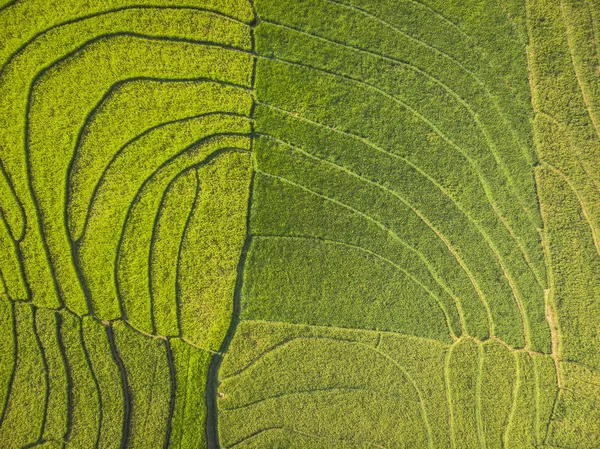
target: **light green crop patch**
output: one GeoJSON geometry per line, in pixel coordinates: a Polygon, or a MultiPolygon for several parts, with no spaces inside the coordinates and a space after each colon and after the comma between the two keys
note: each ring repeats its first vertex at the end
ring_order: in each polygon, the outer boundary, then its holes
{"type": "Polygon", "coordinates": [[[65,438],[68,430],[69,382],[67,375],[67,368],[62,351],[62,344],[59,333],[59,323],[62,318],[56,311],[43,309],[37,309],[35,319],[35,324],[43,350],[47,366],[47,371],[49,383],[48,388],[47,411],[44,426],[43,439],[59,441],[65,438]]]}
{"type": "Polygon", "coordinates": [[[158,446],[190,447],[204,444],[203,431],[191,433],[190,425],[204,426],[204,387],[211,356],[178,339],[172,354],[170,344],[142,333],[187,337],[218,350],[230,323],[238,262],[245,235],[251,176],[250,147],[253,61],[250,22],[254,19],[251,4],[245,0],[205,0],[193,6],[179,1],[133,4],[126,0],[55,3],[27,0],[0,5],[1,68],[0,89],[0,283],[4,356],[8,356],[0,372],[2,399],[0,434],[6,447],[54,447],[55,441],[79,447],[158,446]],[[202,268],[205,282],[214,290],[207,295],[198,295],[188,269],[180,270],[181,255],[192,261],[196,250],[214,265],[202,268]],[[187,208],[180,209],[179,197],[167,194],[181,173],[193,173],[193,192],[187,208]],[[202,229],[199,241],[183,242],[191,216],[202,229]],[[205,335],[195,338],[195,324],[181,322],[194,318],[203,306],[205,335]],[[174,233],[168,221],[181,214],[179,228],[174,233]],[[200,197],[198,169],[205,178],[205,190],[200,197]],[[230,271],[224,283],[220,279],[221,269],[230,271]],[[157,376],[149,376],[150,368],[157,368],[157,376]],[[8,301],[31,301],[35,306],[8,301]]]}
{"type": "Polygon", "coordinates": [[[116,346],[125,369],[130,398],[131,412],[128,423],[129,443],[132,447],[163,447],[166,434],[166,427],[169,421],[169,406],[173,385],[173,380],[170,376],[167,355],[167,348],[165,339],[148,337],[140,334],[121,321],[113,325],[116,346]]]}
{"type": "Polygon", "coordinates": [[[238,274],[237,270],[246,234],[246,220],[252,172],[251,154],[241,151],[228,151],[203,164],[198,167],[199,192],[181,241],[181,251],[177,279],[179,289],[183,337],[201,347],[215,351],[219,349],[228,329],[233,311],[234,291],[238,274]]]}
{"type": "Polygon", "coordinates": [[[112,356],[107,334],[106,326],[89,316],[85,316],[82,321],[83,338],[98,391],[102,410],[102,414],[98,438],[98,448],[105,448],[114,447],[115,443],[121,440],[124,420],[124,392],[118,368],[112,356]]]}
{"type": "Polygon", "coordinates": [[[15,346],[13,371],[11,378],[9,395],[3,407],[0,440],[6,449],[16,449],[35,442],[42,437],[44,417],[46,410],[46,391],[48,387],[45,371],[45,364],[35,327],[35,311],[29,304],[18,304],[13,305],[14,321],[12,328],[15,346]],[[23,419],[24,415],[28,419],[23,419]]]}
{"type": "Polygon", "coordinates": [[[205,427],[206,411],[205,397],[198,392],[203,391],[206,384],[207,373],[211,357],[210,353],[192,347],[179,339],[171,339],[170,343],[175,367],[176,377],[175,383],[176,387],[175,403],[172,419],[172,432],[168,448],[177,449],[184,449],[196,447],[204,447],[206,443],[205,432],[201,431],[205,427]]]}

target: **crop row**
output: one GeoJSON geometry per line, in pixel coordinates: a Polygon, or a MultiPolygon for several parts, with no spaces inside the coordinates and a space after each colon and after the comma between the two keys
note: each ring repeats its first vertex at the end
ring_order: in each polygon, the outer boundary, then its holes
{"type": "Polygon", "coordinates": [[[223,364],[219,404],[220,433],[223,447],[263,447],[267,444],[287,444],[291,447],[322,447],[326,441],[346,447],[389,447],[395,444],[406,444],[418,447],[533,447],[543,443],[557,392],[555,367],[551,357],[512,350],[494,340],[479,344],[467,338],[449,345],[417,337],[380,332],[243,320],[223,364]]]}
{"type": "Polygon", "coordinates": [[[194,348],[177,338],[167,339],[144,336],[122,321],[104,324],[89,316],[80,318],[69,312],[56,312],[23,303],[2,300],[0,315],[4,358],[0,375],[2,411],[0,425],[0,436],[6,449],[45,443],[52,448],[63,440],[77,447],[197,447],[204,442],[204,432],[200,431],[205,419],[204,398],[196,393],[204,389],[210,354],[194,348]]]}

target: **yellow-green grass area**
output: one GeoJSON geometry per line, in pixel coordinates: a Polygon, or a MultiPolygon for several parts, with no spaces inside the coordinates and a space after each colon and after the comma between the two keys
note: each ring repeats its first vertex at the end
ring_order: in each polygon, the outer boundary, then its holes
{"type": "Polygon", "coordinates": [[[239,260],[245,240],[252,170],[251,146],[254,70],[252,23],[254,16],[250,2],[230,0],[134,2],[125,1],[55,2],[30,0],[0,4],[0,283],[1,366],[0,371],[0,447],[157,448],[194,448],[206,446],[206,388],[211,366],[231,325],[239,260]]]}
{"type": "Polygon", "coordinates": [[[165,447],[182,448],[202,446],[206,438],[202,429],[206,413],[203,392],[211,354],[192,346],[181,339],[143,335],[124,321],[101,322],[89,315],[81,318],[66,310],[55,311],[20,302],[2,301],[1,329],[7,345],[4,352],[7,356],[2,379],[9,382],[3,387],[1,426],[2,447],[10,448],[31,447],[37,444],[60,444],[66,442],[81,447],[165,447]]]}
{"type": "Polygon", "coordinates": [[[509,348],[495,341],[478,342],[466,336],[451,344],[424,338],[394,333],[247,320],[241,322],[221,368],[219,392],[219,427],[222,447],[389,447],[391,443],[403,447],[536,447],[544,441],[548,421],[557,391],[552,358],[509,348]],[[547,377],[555,382],[548,384],[541,381],[547,377]]]}

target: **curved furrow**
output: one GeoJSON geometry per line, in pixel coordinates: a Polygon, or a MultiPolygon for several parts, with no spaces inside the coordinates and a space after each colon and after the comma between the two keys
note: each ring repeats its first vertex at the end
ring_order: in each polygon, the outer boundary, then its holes
{"type": "Polygon", "coordinates": [[[23,205],[19,199],[1,158],[0,159],[0,210],[5,216],[11,236],[15,241],[21,241],[24,236],[25,230],[27,223],[26,217],[23,205]]]}
{"type": "Polygon", "coordinates": [[[332,387],[316,388],[301,390],[287,391],[282,393],[254,400],[253,401],[232,407],[222,406],[220,409],[223,413],[234,412],[252,407],[267,401],[275,401],[279,399],[287,399],[291,396],[296,396],[300,397],[304,395],[326,395],[330,393],[335,394],[342,394],[348,392],[359,392],[376,396],[384,397],[396,401],[404,401],[408,399],[405,395],[391,392],[383,392],[372,388],[356,386],[330,386],[332,387]]]}
{"type": "Polygon", "coordinates": [[[63,358],[59,336],[59,325],[57,312],[40,308],[36,310],[35,325],[44,351],[48,372],[48,388],[47,407],[42,440],[51,440],[60,441],[65,437],[68,428],[69,388],[69,381],[63,358]]]}
{"type": "Polygon", "coordinates": [[[194,179],[196,184],[196,188],[194,194],[193,203],[189,213],[186,218],[181,237],[181,239],[177,248],[177,254],[175,270],[175,300],[178,335],[183,338],[183,331],[181,307],[181,287],[180,282],[181,278],[180,274],[181,268],[181,259],[183,248],[184,237],[186,230],[190,225],[190,221],[192,217],[193,210],[196,209],[199,200],[200,190],[200,182],[197,169],[194,169],[194,179]]]}
{"type": "MultiPolygon", "coordinates": [[[[362,218],[371,222],[387,233],[396,241],[401,245],[412,251],[418,251],[411,247],[399,236],[388,227],[371,216],[360,211],[347,204],[344,203],[333,198],[328,197],[299,184],[282,177],[264,172],[260,169],[256,167],[255,171],[265,176],[270,177],[291,185],[334,204],[338,205],[361,217],[362,218]]],[[[488,317],[488,322],[490,326],[490,335],[494,335],[493,328],[493,323],[490,312],[484,297],[480,295],[479,298],[487,311],[488,317]]]]}
{"type": "Polygon", "coordinates": [[[41,425],[41,430],[36,443],[42,442],[48,419],[48,414],[51,413],[49,406],[51,383],[48,357],[46,354],[45,348],[40,337],[40,333],[38,329],[37,322],[38,308],[32,305],[32,326],[33,332],[41,357],[44,375],[45,393],[43,403],[44,410],[41,425]]]}
{"type": "Polygon", "coordinates": [[[196,167],[192,167],[180,173],[170,181],[162,194],[153,225],[148,254],[147,264],[148,282],[150,289],[151,314],[154,333],[161,335],[173,337],[182,335],[180,311],[178,281],[178,270],[184,233],[197,202],[199,193],[199,181],[196,167]],[[175,227],[176,231],[174,236],[169,233],[175,227]]]}
{"type": "Polygon", "coordinates": [[[129,391],[130,411],[127,433],[126,447],[163,447],[166,440],[166,434],[172,386],[170,376],[166,348],[166,342],[161,338],[153,338],[144,336],[135,331],[124,323],[120,321],[112,324],[116,347],[124,368],[129,391]]]}
{"type": "Polygon", "coordinates": [[[76,241],[80,239],[88,219],[85,213],[87,206],[94,198],[100,182],[106,171],[127,147],[148,134],[163,126],[220,113],[240,117],[248,109],[249,97],[244,86],[220,82],[205,78],[173,80],[154,78],[130,78],[114,84],[88,115],[78,137],[74,155],[69,165],[67,180],[67,199],[65,203],[65,213],[72,239],[76,241]],[[188,102],[189,97],[201,99],[192,103],[188,102]],[[223,111],[214,111],[215,106],[223,111]],[[120,139],[113,139],[116,134],[120,139]]]}
{"type": "MultiPolygon", "coordinates": [[[[61,289],[70,302],[72,308],[79,309],[85,306],[85,296],[78,285],[77,276],[70,267],[70,262],[56,253],[60,247],[64,247],[62,254],[69,253],[66,237],[61,230],[64,217],[56,213],[53,204],[64,204],[64,192],[55,188],[51,190],[43,190],[44,195],[38,194],[36,198],[43,212],[41,218],[45,231],[45,240],[50,248],[54,247],[54,262],[53,266],[61,283],[61,289]]],[[[184,64],[182,61],[164,60],[163,65],[159,64],[157,70],[154,60],[152,65],[145,68],[150,75],[153,71],[163,72],[166,76],[170,73],[177,74],[180,79],[190,79],[189,70],[205,70],[210,64],[210,53],[215,58],[220,51],[210,49],[214,47],[195,46],[190,44],[176,43],[153,39],[131,38],[123,36],[112,39],[111,52],[115,50],[113,46],[123,45],[122,51],[117,51],[116,54],[122,54],[128,47],[131,52],[137,43],[141,46],[144,42],[149,47],[142,47],[141,62],[150,65],[151,50],[157,51],[158,55],[151,55],[155,58],[164,58],[176,56],[172,52],[180,49],[193,52],[199,47],[204,55],[203,59],[193,63],[188,59],[184,64]],[[159,41],[162,45],[158,45],[159,41]]],[[[45,135],[38,144],[37,139],[31,143],[37,143],[37,147],[28,149],[32,166],[33,177],[32,188],[39,191],[50,182],[50,175],[52,179],[52,184],[56,185],[56,177],[64,178],[64,172],[59,169],[61,156],[70,153],[71,142],[76,138],[73,132],[62,134],[52,137],[53,130],[40,130],[33,130],[45,135]],[[53,154],[57,162],[49,163],[44,158],[44,166],[40,165],[40,142],[53,142],[56,150],[53,154]],[[48,169],[55,166],[54,170],[48,169]]],[[[49,71],[40,83],[33,83],[37,86],[43,85],[45,89],[52,92],[57,90],[51,86],[66,77],[73,76],[80,78],[85,75],[81,71],[85,70],[86,58],[74,58],[75,66],[67,65],[60,72],[61,77],[53,77],[49,71]]],[[[124,67],[112,77],[104,80],[104,86],[95,84],[91,94],[87,94],[87,102],[98,103],[94,97],[104,93],[103,87],[112,85],[129,70],[140,75],[144,74],[142,68],[136,66],[135,61],[128,61],[129,68],[124,67]]],[[[54,117],[55,126],[60,129],[59,125],[63,120],[62,126],[69,127],[68,123],[77,123],[77,117],[82,113],[69,104],[65,104],[60,108],[62,118],[54,117]]],[[[43,104],[39,98],[36,102],[40,106],[39,111],[35,109],[27,116],[36,115],[31,123],[45,122],[44,115],[54,113],[46,107],[40,108],[43,104]]],[[[96,48],[101,55],[103,51],[108,51],[106,41],[101,41],[96,48]]],[[[87,55],[87,59],[99,56],[94,54],[94,50],[88,50],[92,53],[87,55]]],[[[63,91],[63,102],[71,96],[63,91]]],[[[53,66],[53,70],[59,70],[59,66],[53,66]]],[[[230,72],[234,67],[224,70],[230,72]]],[[[193,53],[187,56],[193,57],[193,53]]]]}
{"type": "Polygon", "coordinates": [[[25,273],[20,248],[17,241],[10,235],[10,228],[2,208],[0,208],[0,271],[2,271],[2,282],[5,292],[11,300],[27,300],[31,298],[31,291],[29,283],[25,273]]]}
{"type": "Polygon", "coordinates": [[[60,336],[64,346],[67,365],[71,380],[70,390],[71,394],[69,400],[70,415],[69,428],[67,438],[69,443],[80,447],[97,447],[99,439],[102,420],[102,400],[97,377],[93,370],[84,341],[82,319],[73,313],[66,311],[61,313],[62,319],[60,330],[60,336]]]}
{"type": "MultiPolygon", "coordinates": [[[[270,136],[266,136],[272,139],[283,144],[304,155],[324,163],[329,164],[346,173],[374,186],[381,189],[397,198],[417,215],[444,243],[447,247],[449,252],[453,255],[466,274],[471,279],[476,290],[482,299],[484,295],[472,274],[447,237],[442,234],[439,229],[436,229],[431,221],[427,218],[404,197],[396,191],[362,176],[348,168],[338,164],[313,155],[300,148],[270,136]]],[[[512,289],[515,300],[520,312],[522,321],[525,346],[529,346],[530,342],[529,340],[527,318],[513,280],[507,272],[505,265],[498,252],[485,233],[480,231],[486,241],[496,257],[502,269],[503,273],[512,289]]]]}
{"type": "Polygon", "coordinates": [[[18,344],[16,330],[15,303],[4,298],[0,299],[1,322],[2,340],[1,339],[2,350],[0,353],[2,357],[2,362],[0,365],[2,386],[0,399],[2,406],[2,410],[0,413],[0,429],[3,424],[7,411],[9,399],[14,381],[18,351],[18,344]]]}
{"type": "Polygon", "coordinates": [[[122,157],[115,160],[108,173],[112,173],[112,179],[101,183],[97,197],[93,201],[90,208],[94,221],[89,223],[82,240],[77,246],[78,260],[94,302],[105,309],[99,313],[107,319],[111,318],[109,306],[117,304],[112,300],[108,300],[110,292],[105,285],[114,285],[114,281],[110,281],[112,270],[120,247],[118,235],[107,230],[124,229],[134,206],[139,200],[141,192],[151,182],[155,173],[170,167],[165,173],[172,172],[171,176],[178,175],[177,166],[190,165],[199,162],[211,152],[219,148],[213,148],[217,143],[221,147],[235,147],[246,138],[244,132],[232,133],[227,131],[234,123],[238,128],[246,122],[243,118],[223,119],[218,116],[211,116],[187,121],[162,128],[133,143],[129,150],[122,153],[122,157]],[[180,138],[170,141],[165,147],[161,136],[168,135],[172,130],[183,131],[180,138]],[[139,170],[126,172],[132,165],[126,161],[129,153],[139,170]],[[137,160],[140,154],[144,154],[144,148],[155,155],[137,160]],[[91,268],[95,266],[99,267],[104,273],[103,281],[93,282],[98,280],[103,273],[91,268]],[[102,217],[112,217],[103,221],[102,217]],[[112,242],[112,250],[107,245],[112,242]]]}
{"type": "MultiPolygon", "coordinates": [[[[470,107],[467,101],[440,80],[432,75],[412,64],[406,63],[401,60],[368,50],[363,50],[347,44],[312,34],[299,29],[267,20],[263,20],[263,23],[275,25],[298,32],[309,37],[328,43],[332,43],[354,51],[375,57],[389,62],[395,65],[405,67],[421,75],[440,87],[447,92],[457,101],[466,108],[473,120],[486,136],[486,141],[492,146],[492,141],[478,117],[476,112],[470,107]]],[[[489,202],[492,209],[492,213],[499,219],[514,242],[521,252],[527,264],[536,278],[537,283],[542,284],[538,271],[532,264],[531,258],[527,251],[519,241],[513,228],[506,218],[499,210],[499,206],[492,195],[492,190],[482,173],[478,171],[476,162],[465,151],[461,149],[460,153],[465,157],[474,170],[483,187],[486,197],[489,202]]],[[[536,240],[539,240],[539,235],[533,230],[536,240]]],[[[530,246],[529,251],[535,250],[530,246]]],[[[314,64],[312,68],[318,68],[314,64]]],[[[520,228],[519,233],[524,232],[520,228]]]]}
{"type": "Polygon", "coordinates": [[[217,0],[207,0],[201,8],[194,4],[189,4],[189,0],[160,1],[153,5],[144,5],[144,2],[125,0],[110,0],[106,2],[91,4],[83,4],[79,2],[63,3],[63,8],[58,8],[41,0],[20,1],[14,8],[7,8],[0,11],[0,21],[6,30],[6,34],[11,37],[6,42],[0,57],[1,62],[7,60],[27,42],[33,40],[37,36],[62,25],[85,19],[90,16],[106,14],[110,12],[134,8],[163,9],[196,9],[203,12],[210,12],[229,17],[234,20],[247,23],[251,21],[252,14],[248,4],[245,0],[235,0],[224,2],[217,0]],[[11,17],[29,16],[36,19],[20,22],[10,21],[11,17]]]}
{"type": "MultiPolygon", "coordinates": [[[[177,174],[196,165],[208,163],[214,158],[225,152],[232,151],[246,151],[241,145],[237,146],[235,140],[231,141],[232,145],[227,145],[227,141],[221,142],[211,136],[189,146],[181,155],[177,155],[157,169],[155,174],[145,179],[141,186],[137,190],[133,199],[124,205],[127,209],[122,219],[123,225],[119,227],[116,235],[106,235],[99,230],[97,234],[111,247],[104,264],[100,266],[107,280],[110,276],[115,284],[114,301],[119,301],[122,315],[130,322],[134,317],[127,313],[127,301],[135,309],[135,304],[130,300],[139,301],[145,299],[150,303],[149,280],[144,278],[138,280],[127,273],[134,274],[135,270],[131,271],[135,264],[142,265],[141,272],[147,272],[147,268],[142,266],[147,262],[154,220],[141,220],[140,214],[148,213],[155,217],[160,193],[177,174]],[[143,251],[142,255],[136,255],[137,251],[143,251]],[[124,282],[135,283],[125,286],[124,282]],[[138,289],[138,295],[132,294],[138,289]],[[136,240],[142,239],[141,244],[136,240]],[[130,290],[125,292],[125,287],[130,290]]],[[[145,322],[137,323],[136,327],[145,327],[147,332],[151,334],[151,317],[147,316],[145,322]]],[[[96,256],[90,253],[88,262],[95,264],[97,260],[96,256]]],[[[98,285],[102,285],[102,281],[98,281],[98,285]]],[[[95,243],[98,239],[90,240],[95,243]]],[[[241,137],[245,139],[244,135],[234,137],[241,137]]],[[[81,259],[82,266],[85,261],[81,259]]]]}
{"type": "MultiPolygon", "coordinates": [[[[303,236],[253,234],[252,237],[258,239],[270,238],[275,239],[286,239],[311,240],[333,245],[338,245],[358,250],[383,261],[392,266],[421,288],[436,301],[440,309],[445,315],[448,328],[448,332],[452,339],[457,339],[458,337],[453,330],[452,324],[446,308],[440,299],[416,278],[403,268],[384,256],[365,248],[340,241],[311,236],[303,236]]],[[[461,320],[461,328],[463,333],[458,335],[464,335],[465,331],[464,326],[460,304],[454,303],[461,320]]]]}
{"type": "MultiPolygon", "coordinates": [[[[8,124],[8,130],[17,131],[14,122],[17,116],[3,107],[15,104],[20,100],[22,106],[27,98],[23,98],[26,88],[21,86],[27,83],[36,73],[47,65],[48,55],[61,54],[60,46],[45,53],[46,48],[31,41],[32,45],[23,47],[23,53],[18,55],[3,71],[1,87],[6,101],[2,103],[2,113],[8,124]],[[25,76],[18,70],[30,71],[31,76],[25,76]],[[22,95],[18,101],[17,95],[22,95]]],[[[45,252],[39,248],[44,244],[35,236],[36,232],[34,228],[30,228],[28,238],[23,244],[24,254],[29,279],[43,279],[46,275],[46,281],[34,284],[34,299],[48,305],[57,304],[59,299],[50,294],[52,283],[47,263],[39,259],[45,252]]],[[[22,156],[10,154],[21,147],[19,141],[23,134],[18,132],[9,132],[1,134],[3,139],[13,139],[14,143],[6,143],[10,151],[6,160],[8,171],[12,173],[14,179],[20,181],[16,187],[21,200],[25,201],[26,210],[31,217],[36,217],[35,209],[31,202],[29,189],[21,182],[28,176],[21,176],[25,171],[24,167],[25,163],[22,156]]],[[[77,29],[70,30],[76,33],[62,33],[63,39],[69,42],[75,38],[75,43],[69,44],[77,47],[77,38],[85,42],[90,33],[94,33],[94,28],[90,26],[86,29],[84,19],[77,29]]],[[[137,22],[129,19],[134,18],[136,11],[123,11],[129,15],[125,21],[132,27],[138,26],[139,30],[148,33],[154,30],[156,25],[169,26],[169,22],[161,22],[158,17],[154,17],[154,28],[148,26],[148,21],[137,22]]],[[[192,13],[184,9],[170,13],[174,19],[179,15],[192,13]]],[[[172,24],[185,25],[181,20],[175,20],[172,24]]],[[[150,10],[145,7],[145,14],[151,16],[150,10]]],[[[171,26],[172,30],[177,31],[177,26],[171,26]]],[[[180,31],[186,34],[185,26],[180,31]]],[[[55,61],[56,57],[52,56],[50,62],[55,61]]],[[[61,27],[57,27],[54,31],[59,32],[61,27]]],[[[103,24],[110,28],[108,23],[103,24]]]]}

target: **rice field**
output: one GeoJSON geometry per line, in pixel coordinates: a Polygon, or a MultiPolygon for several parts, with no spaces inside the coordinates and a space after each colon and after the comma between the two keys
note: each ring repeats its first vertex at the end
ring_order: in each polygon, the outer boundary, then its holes
{"type": "Polygon", "coordinates": [[[600,441],[600,0],[62,0],[0,0],[0,449],[120,448],[349,449],[599,449],[600,441]]]}

